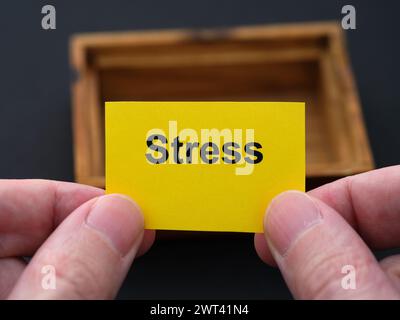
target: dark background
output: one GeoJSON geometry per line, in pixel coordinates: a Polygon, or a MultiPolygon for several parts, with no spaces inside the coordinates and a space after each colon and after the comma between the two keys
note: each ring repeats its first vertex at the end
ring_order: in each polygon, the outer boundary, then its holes
{"type": "MultiPolygon", "coordinates": [[[[40,178],[73,181],[73,163],[70,106],[70,81],[71,75],[68,58],[68,40],[70,35],[77,32],[169,28],[194,28],[325,20],[341,20],[341,7],[346,4],[354,5],[357,12],[357,30],[347,31],[348,44],[353,68],[358,86],[370,139],[377,168],[400,163],[400,145],[399,132],[400,100],[399,77],[400,68],[399,21],[400,7],[397,1],[291,1],[285,0],[269,1],[245,0],[241,1],[225,0],[167,0],[119,1],[115,0],[67,1],[1,0],[0,12],[0,178],[40,178]],[[41,30],[41,7],[46,4],[55,5],[57,12],[57,29],[50,31],[41,30]]],[[[252,235],[226,235],[217,234],[206,237],[200,235],[186,239],[174,239],[158,241],[148,254],[136,261],[120,293],[120,298],[287,298],[291,297],[278,271],[263,264],[254,251],[252,235]]]]}

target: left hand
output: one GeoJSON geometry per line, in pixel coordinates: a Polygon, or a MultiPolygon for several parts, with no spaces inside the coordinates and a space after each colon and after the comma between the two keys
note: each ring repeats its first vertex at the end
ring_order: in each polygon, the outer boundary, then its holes
{"type": "Polygon", "coordinates": [[[154,241],[155,232],[144,230],[144,220],[139,208],[130,198],[120,195],[105,195],[103,190],[92,187],[72,183],[40,180],[0,180],[0,298],[19,299],[103,299],[115,297],[135,257],[147,251],[154,241]],[[46,286],[46,277],[50,276],[53,271],[55,281],[46,286]],[[33,256],[28,264],[20,257],[33,256]]]}

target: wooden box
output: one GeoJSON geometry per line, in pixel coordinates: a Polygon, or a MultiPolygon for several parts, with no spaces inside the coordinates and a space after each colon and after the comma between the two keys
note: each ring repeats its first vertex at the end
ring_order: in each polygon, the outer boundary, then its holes
{"type": "Polygon", "coordinates": [[[372,169],[373,161],[366,133],[359,101],[345,46],[343,31],[336,22],[316,23],[246,27],[212,30],[180,30],[83,34],[74,36],[71,40],[71,60],[76,76],[73,86],[73,122],[75,173],[77,182],[104,187],[104,101],[131,100],[220,100],[243,101],[306,101],[306,131],[307,177],[338,177],[372,169]]]}

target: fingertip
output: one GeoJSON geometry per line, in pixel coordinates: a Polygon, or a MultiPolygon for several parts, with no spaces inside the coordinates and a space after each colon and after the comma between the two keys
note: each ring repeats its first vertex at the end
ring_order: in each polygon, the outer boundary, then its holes
{"type": "Polygon", "coordinates": [[[273,249],[282,256],[286,254],[286,253],[299,236],[316,224],[317,224],[322,220],[322,216],[318,207],[312,198],[305,193],[297,191],[287,191],[274,198],[267,209],[264,224],[265,235],[273,249]]]}
{"type": "Polygon", "coordinates": [[[392,281],[393,284],[397,289],[400,293],[400,254],[395,255],[391,256],[385,258],[379,262],[380,265],[382,269],[388,276],[392,281]]]}
{"type": "Polygon", "coordinates": [[[135,246],[137,242],[142,240],[144,229],[144,218],[137,204],[130,198],[124,195],[116,194],[110,194],[99,197],[91,208],[86,220],[87,225],[99,231],[123,257],[135,246]]]}
{"type": "Polygon", "coordinates": [[[273,267],[276,267],[277,265],[268,246],[266,239],[264,234],[258,233],[254,235],[254,244],[256,252],[261,260],[265,263],[273,267]]]}
{"type": "Polygon", "coordinates": [[[155,241],[156,233],[156,231],[154,230],[145,230],[144,233],[143,237],[142,242],[136,255],[136,257],[139,257],[145,254],[153,245],[155,241]]]}
{"type": "MultiPolygon", "coordinates": [[[[140,213],[143,219],[142,211],[140,207],[136,201],[128,195],[116,193],[112,193],[110,194],[106,194],[102,197],[108,197],[118,199],[130,203],[132,207],[133,205],[133,210],[139,213],[140,213]]],[[[144,223],[144,220],[143,221],[144,223]]]]}
{"type": "MultiPolygon", "coordinates": [[[[141,242],[139,247],[135,256],[139,257],[145,254],[152,246],[155,240],[156,233],[155,230],[151,230],[147,229],[143,230],[143,234],[141,242]]],[[[144,228],[145,224],[144,218],[140,206],[130,197],[124,194],[108,194],[107,196],[119,198],[121,200],[129,202],[133,207],[133,210],[140,222],[139,224],[144,228]]]]}

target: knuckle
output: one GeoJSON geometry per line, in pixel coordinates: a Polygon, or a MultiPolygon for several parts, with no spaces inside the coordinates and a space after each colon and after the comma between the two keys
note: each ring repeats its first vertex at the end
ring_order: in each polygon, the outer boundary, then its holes
{"type": "MultiPolygon", "coordinates": [[[[96,261],[88,256],[84,258],[80,255],[70,252],[66,253],[60,252],[54,253],[53,251],[51,254],[47,253],[44,261],[48,261],[55,266],[57,289],[56,295],[63,298],[82,299],[95,299],[102,295],[107,295],[108,291],[101,280],[104,277],[92,266],[96,266],[96,261]]],[[[104,296],[103,298],[108,298],[108,296],[104,296]]]]}
{"type": "Polygon", "coordinates": [[[346,290],[344,290],[341,283],[343,278],[346,274],[342,273],[342,268],[347,265],[353,266],[356,271],[357,277],[357,283],[363,282],[368,274],[367,270],[370,266],[373,260],[367,259],[363,255],[355,253],[354,251],[350,253],[345,250],[341,251],[329,250],[325,250],[325,251],[315,255],[306,261],[300,271],[300,276],[295,278],[295,289],[301,298],[323,299],[339,297],[345,295],[346,290]]]}
{"type": "Polygon", "coordinates": [[[87,264],[80,260],[73,263],[63,265],[60,270],[57,274],[57,280],[64,292],[68,292],[70,295],[79,299],[89,299],[95,297],[97,292],[101,292],[99,283],[96,276],[94,274],[90,269],[87,264]]]}

